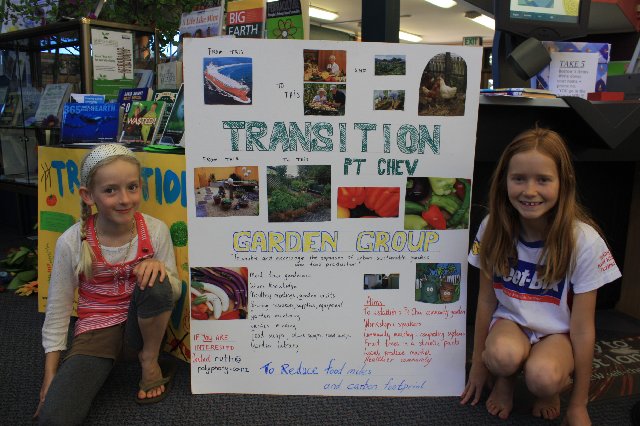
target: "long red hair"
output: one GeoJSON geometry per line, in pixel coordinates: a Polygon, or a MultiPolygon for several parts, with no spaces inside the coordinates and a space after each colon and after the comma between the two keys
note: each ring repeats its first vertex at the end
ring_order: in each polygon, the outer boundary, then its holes
{"type": "Polygon", "coordinates": [[[520,232],[519,214],[509,201],[507,193],[507,173],[510,162],[514,155],[529,151],[536,151],[551,158],[556,166],[559,179],[559,194],[557,203],[547,214],[547,227],[544,245],[538,264],[538,275],[543,282],[548,284],[562,279],[571,269],[575,263],[574,254],[576,242],[575,227],[576,221],[582,221],[593,227],[602,235],[599,228],[578,201],[575,172],[569,151],[563,138],[552,130],[536,127],[519,134],[505,149],[492,176],[489,197],[489,215],[481,244],[480,257],[480,267],[489,277],[493,273],[506,276],[517,260],[516,246],[520,232]]]}

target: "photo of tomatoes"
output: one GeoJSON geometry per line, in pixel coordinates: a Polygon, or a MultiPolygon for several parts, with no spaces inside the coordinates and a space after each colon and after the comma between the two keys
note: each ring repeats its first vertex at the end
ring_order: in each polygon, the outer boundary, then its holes
{"type": "Polygon", "coordinates": [[[400,187],[339,187],[337,198],[337,218],[375,218],[398,217],[399,213],[400,187]]]}

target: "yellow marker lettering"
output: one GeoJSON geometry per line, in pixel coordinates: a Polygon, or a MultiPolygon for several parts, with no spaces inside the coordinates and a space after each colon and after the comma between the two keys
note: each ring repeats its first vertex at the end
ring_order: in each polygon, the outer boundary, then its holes
{"type": "Polygon", "coordinates": [[[276,252],[283,252],[284,250],[283,243],[285,239],[284,235],[280,232],[269,232],[269,251],[276,252]]]}

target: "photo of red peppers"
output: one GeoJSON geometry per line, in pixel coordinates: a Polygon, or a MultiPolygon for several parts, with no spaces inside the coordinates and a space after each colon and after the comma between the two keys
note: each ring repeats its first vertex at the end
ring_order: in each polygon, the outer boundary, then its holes
{"type": "Polygon", "coordinates": [[[398,217],[399,213],[400,195],[400,187],[339,187],[337,198],[337,218],[377,218],[398,217]]]}

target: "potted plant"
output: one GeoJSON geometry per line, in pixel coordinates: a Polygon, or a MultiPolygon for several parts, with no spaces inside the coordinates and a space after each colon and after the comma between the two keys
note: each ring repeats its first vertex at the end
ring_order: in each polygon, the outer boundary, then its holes
{"type": "Polygon", "coordinates": [[[239,202],[238,202],[240,207],[244,208],[248,207],[249,203],[249,201],[247,197],[246,196],[242,196],[239,200],[239,202]]]}
{"type": "Polygon", "coordinates": [[[229,210],[232,206],[232,199],[230,198],[223,198],[221,201],[221,208],[224,210],[229,210]]]}
{"type": "Polygon", "coordinates": [[[215,205],[216,205],[220,204],[223,197],[219,194],[217,194],[213,196],[213,200],[215,205]]]}

